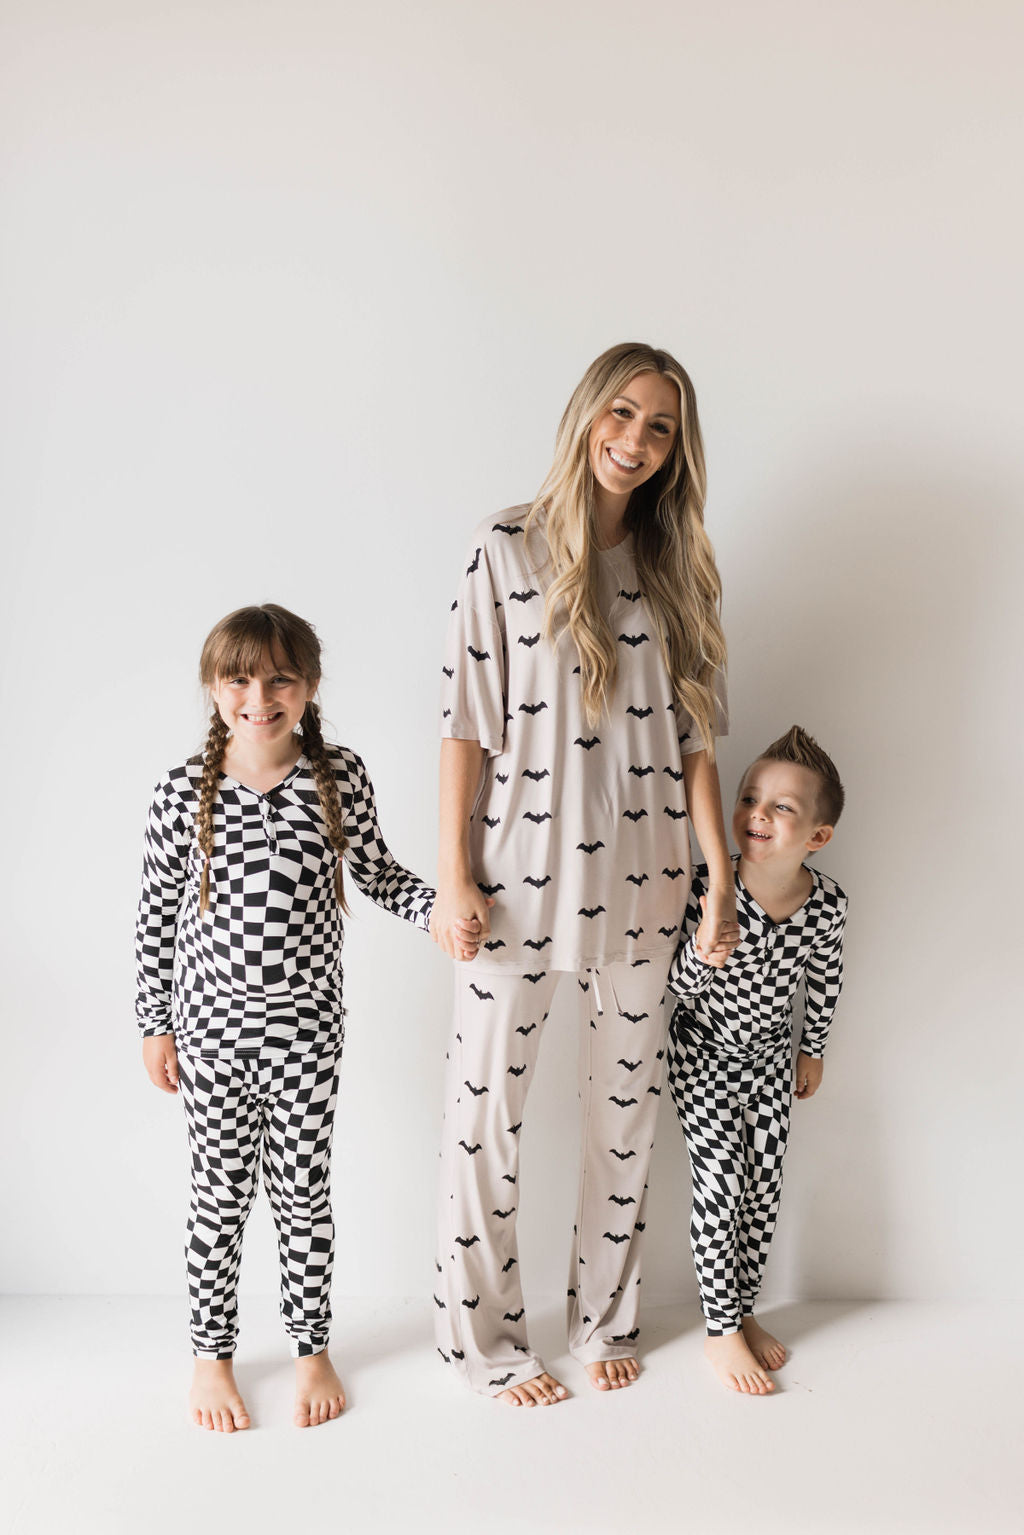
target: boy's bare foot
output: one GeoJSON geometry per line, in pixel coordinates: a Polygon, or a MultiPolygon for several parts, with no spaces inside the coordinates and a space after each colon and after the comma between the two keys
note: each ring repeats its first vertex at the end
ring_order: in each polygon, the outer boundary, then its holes
{"type": "Polygon", "coordinates": [[[194,1363],[194,1374],[189,1396],[189,1410],[195,1424],[206,1429],[227,1432],[248,1429],[250,1425],[249,1415],[234,1378],[232,1360],[197,1359],[194,1363]]]}
{"type": "Polygon", "coordinates": [[[735,1391],[752,1394],[766,1394],[775,1390],[774,1384],[749,1348],[742,1332],[738,1332],[722,1336],[713,1336],[705,1339],[705,1353],[723,1384],[735,1391]]]}
{"type": "Polygon", "coordinates": [[[604,1391],[610,1388],[626,1387],[639,1378],[639,1367],[636,1358],[630,1358],[595,1362],[584,1366],[592,1384],[596,1389],[604,1391]]]}
{"type": "Polygon", "coordinates": [[[509,1388],[499,1393],[496,1399],[510,1405],[531,1407],[535,1405],[548,1405],[566,1399],[569,1393],[564,1385],[558,1381],[547,1372],[543,1373],[520,1385],[509,1388]]]}
{"type": "Polygon", "coordinates": [[[340,1415],[345,1408],[346,1400],[342,1384],[329,1358],[328,1351],[324,1350],[317,1354],[296,1359],[296,1395],[293,1422],[298,1427],[317,1426],[340,1415]]]}
{"type": "Polygon", "coordinates": [[[760,1364],[769,1369],[773,1370],[781,1368],[786,1363],[787,1353],[783,1344],[763,1328],[754,1317],[750,1316],[742,1320],[742,1332],[751,1351],[760,1364]]]}

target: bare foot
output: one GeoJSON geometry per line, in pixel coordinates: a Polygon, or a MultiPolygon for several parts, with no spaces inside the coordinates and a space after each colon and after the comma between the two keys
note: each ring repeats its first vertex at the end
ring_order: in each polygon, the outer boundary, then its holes
{"type": "Polygon", "coordinates": [[[535,1405],[548,1405],[566,1399],[568,1395],[567,1388],[548,1373],[545,1372],[520,1385],[509,1388],[499,1393],[496,1399],[510,1405],[531,1407],[535,1405]]]}
{"type": "Polygon", "coordinates": [[[189,1408],[192,1419],[196,1425],[207,1429],[229,1433],[250,1428],[250,1418],[234,1378],[232,1361],[196,1358],[193,1380],[189,1395],[189,1408]]]}
{"type": "Polygon", "coordinates": [[[705,1341],[705,1353],[723,1384],[732,1390],[752,1394],[766,1394],[775,1390],[774,1384],[749,1348],[741,1331],[727,1335],[708,1337],[705,1341]]]}
{"type": "Polygon", "coordinates": [[[741,1325],[744,1336],[751,1351],[759,1363],[765,1367],[773,1370],[781,1368],[786,1363],[787,1353],[783,1344],[763,1328],[754,1317],[750,1316],[743,1319],[741,1325]]]}
{"type": "Polygon", "coordinates": [[[602,1391],[612,1388],[626,1387],[638,1379],[639,1367],[636,1358],[630,1358],[595,1362],[584,1366],[594,1388],[602,1391]]]}
{"type": "Polygon", "coordinates": [[[329,1358],[328,1352],[325,1348],[321,1353],[296,1359],[296,1394],[293,1422],[298,1427],[317,1426],[339,1416],[347,1405],[342,1384],[329,1358]]]}

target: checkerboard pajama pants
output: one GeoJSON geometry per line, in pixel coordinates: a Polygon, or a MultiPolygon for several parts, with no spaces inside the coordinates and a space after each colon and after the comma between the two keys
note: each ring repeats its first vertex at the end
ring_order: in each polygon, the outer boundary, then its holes
{"type": "MultiPolygon", "coordinates": [[[[455,966],[455,1013],[449,1050],[441,1162],[435,1312],[439,1352],[473,1388],[488,1396],[527,1381],[545,1368],[528,1341],[516,1243],[520,1133],[541,1036],[561,972],[533,976],[480,970],[472,964],[455,966]]],[[[634,964],[621,962],[570,976],[581,1006],[579,1088],[582,1105],[582,1166],[571,1256],[567,1311],[570,1349],[582,1364],[634,1356],[638,1332],[641,1238],[645,1225],[647,1175],[663,1074],[665,1022],[663,1004],[668,958],[634,964]]]]}
{"type": "Polygon", "coordinates": [[[668,1052],[669,1084],[686,1139],[692,1173],[693,1199],[690,1233],[692,1249],[708,1336],[721,1336],[739,1330],[742,1318],[753,1314],[777,1218],[793,1088],[792,1059],[753,1065],[732,1064],[708,1057],[698,1045],[672,1036],[668,1052]]]}
{"type": "Polygon", "coordinates": [[[334,1248],[334,1231],[330,1199],[330,1159],[339,1062],[337,1054],[310,1057],[248,1056],[219,1059],[179,1055],[179,1078],[192,1157],[192,1197],[186,1244],[193,1352],[198,1358],[231,1359],[237,1336],[237,1285],[243,1230],[255,1196],[261,1153],[264,1179],[278,1233],[281,1277],[281,1310],[294,1358],[318,1353],[327,1346],[331,1314],[329,1300],[334,1248]]]}

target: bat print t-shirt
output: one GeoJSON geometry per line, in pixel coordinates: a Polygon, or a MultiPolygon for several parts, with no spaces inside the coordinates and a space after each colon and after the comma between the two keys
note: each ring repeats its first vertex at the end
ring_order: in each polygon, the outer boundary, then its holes
{"type": "MultiPolygon", "coordinates": [[[[587,723],[582,707],[578,654],[567,633],[554,645],[543,634],[545,595],[552,578],[542,526],[524,532],[527,508],[521,506],[477,527],[451,615],[442,681],[442,736],[480,741],[487,754],[469,828],[473,876],[493,899],[490,939],[476,961],[477,968],[503,967],[523,973],[570,970],[673,953],[689,890],[690,851],[681,757],[704,748],[696,726],[675,698],[653,624],[639,587],[632,537],[598,554],[598,600],[618,648],[616,686],[597,725],[587,723]]],[[[724,690],[719,681],[719,734],[725,731],[724,690]]]]}

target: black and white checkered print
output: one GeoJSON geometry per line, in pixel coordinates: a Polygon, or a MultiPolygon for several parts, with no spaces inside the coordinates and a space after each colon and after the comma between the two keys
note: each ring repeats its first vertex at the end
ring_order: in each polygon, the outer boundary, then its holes
{"type": "MultiPolygon", "coordinates": [[[[180,1050],[203,1056],[267,1053],[312,1054],[336,1049],[343,1034],[342,977],[343,918],[333,889],[337,857],[328,839],[310,766],[304,755],[278,786],[262,795],[223,775],[213,808],[214,828],[210,907],[204,919],[199,916],[199,886],[203,860],[195,838],[194,815],[202,762],[197,758],[171,771],[157,787],[149,814],[137,930],[138,1020],[144,1036],[174,1033],[180,1050]]],[[[358,887],[374,902],[426,930],[435,892],[394,860],[379,831],[373,790],[360,757],[343,747],[331,746],[349,845],[344,859],[358,887]]]]}
{"type": "Polygon", "coordinates": [[[773,1066],[744,1067],[734,1062],[710,1061],[699,1045],[683,1043],[673,1037],[668,1052],[670,1089],[685,1132],[692,1174],[693,1196],[690,1236],[708,1335],[715,1336],[738,1331],[742,1318],[753,1314],[777,1218],[792,1096],[793,1069],[790,1057],[773,1066]]]}
{"type": "Polygon", "coordinates": [[[832,879],[812,867],[813,887],[804,905],[786,921],[774,924],[746,889],[737,870],[735,878],[740,942],[723,968],[708,967],[696,957],[694,937],[701,918],[700,897],[708,892],[708,866],[701,864],[694,871],[678,950],[669,972],[668,988],[684,1000],[672,1021],[678,1035],[701,1042],[706,1052],[713,1057],[747,1063],[777,1059],[791,1049],[793,1000],[801,980],[805,980],[804,1022],[800,1048],[810,1056],[821,1057],[842,985],[842,949],[847,907],[846,895],[832,879]]]}
{"type": "Polygon", "coordinates": [[[264,1179],[278,1233],[281,1276],[281,1312],[295,1358],[320,1352],[328,1345],[334,1233],[330,1199],[330,1158],[338,1073],[338,1057],[324,1054],[304,1058],[240,1056],[233,1061],[193,1057],[179,1055],[180,1082],[192,1156],[192,1199],[186,1244],[193,1350],[197,1357],[231,1359],[237,1338],[237,1282],[243,1231],[256,1191],[261,1153],[264,1179]]]}

